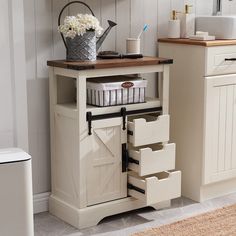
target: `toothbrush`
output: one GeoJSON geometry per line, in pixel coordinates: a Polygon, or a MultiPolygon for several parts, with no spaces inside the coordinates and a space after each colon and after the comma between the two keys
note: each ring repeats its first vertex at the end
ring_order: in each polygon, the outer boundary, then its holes
{"type": "Polygon", "coordinates": [[[140,38],[143,32],[147,31],[148,27],[148,25],[146,23],[143,28],[140,32],[137,38],[137,39],[141,39],[140,38]]]}

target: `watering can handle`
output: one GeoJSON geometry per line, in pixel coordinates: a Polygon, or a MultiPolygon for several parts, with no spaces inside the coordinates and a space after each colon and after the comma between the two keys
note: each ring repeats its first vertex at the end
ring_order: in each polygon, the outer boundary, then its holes
{"type": "MultiPolygon", "coordinates": [[[[69,3],[64,6],[60,12],[58,19],[58,28],[61,24],[61,18],[62,14],[67,7],[72,4],[77,3],[81,4],[87,7],[90,11],[93,16],[95,16],[93,11],[92,10],[86,3],[79,1],[73,1],[69,3]]],[[[64,36],[63,33],[60,33],[63,41],[66,48],[67,49],[66,41],[64,36]]]]}

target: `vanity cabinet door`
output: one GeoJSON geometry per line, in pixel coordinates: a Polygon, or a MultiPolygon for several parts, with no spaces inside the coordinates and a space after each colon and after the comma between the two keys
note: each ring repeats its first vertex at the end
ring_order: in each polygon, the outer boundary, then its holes
{"type": "Polygon", "coordinates": [[[205,91],[206,105],[205,110],[206,114],[205,119],[205,149],[204,184],[206,184],[228,179],[236,177],[236,74],[230,75],[207,77],[205,81],[205,91]]]}
{"type": "Polygon", "coordinates": [[[127,195],[127,173],[122,171],[122,143],[127,143],[127,130],[123,130],[122,127],[123,127],[122,118],[113,118],[111,119],[103,119],[105,120],[92,121],[92,135],[88,136],[88,149],[86,158],[87,164],[87,204],[92,205],[104,202],[126,197],[127,195]]]}

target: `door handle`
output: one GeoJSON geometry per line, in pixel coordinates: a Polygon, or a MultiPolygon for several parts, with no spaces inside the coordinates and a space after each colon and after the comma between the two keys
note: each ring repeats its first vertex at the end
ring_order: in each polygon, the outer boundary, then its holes
{"type": "Polygon", "coordinates": [[[129,161],[128,151],[127,148],[126,143],[124,144],[122,144],[122,172],[127,172],[129,161]]]}
{"type": "Polygon", "coordinates": [[[236,58],[225,58],[225,61],[236,61],[236,58]]]}

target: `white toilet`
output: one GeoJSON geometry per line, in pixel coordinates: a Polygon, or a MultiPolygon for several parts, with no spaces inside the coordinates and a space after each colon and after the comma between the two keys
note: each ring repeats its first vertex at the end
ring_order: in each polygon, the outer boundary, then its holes
{"type": "Polygon", "coordinates": [[[33,225],[33,207],[32,184],[31,156],[21,150],[16,148],[10,149],[1,149],[0,152],[0,236],[34,236],[33,225]]]}

